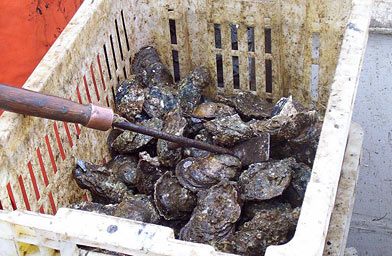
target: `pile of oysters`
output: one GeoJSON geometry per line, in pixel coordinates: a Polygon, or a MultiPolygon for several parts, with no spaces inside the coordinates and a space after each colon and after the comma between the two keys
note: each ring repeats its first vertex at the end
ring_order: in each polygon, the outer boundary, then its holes
{"type": "Polygon", "coordinates": [[[203,96],[204,89],[212,83],[209,70],[205,67],[198,67],[178,83],[174,83],[172,76],[153,47],[144,47],[135,55],[132,65],[133,76],[119,85],[115,98],[116,113],[131,122],[166,132],[229,148],[261,135],[269,134],[268,160],[244,166],[239,158],[229,155],[220,155],[193,148],[187,148],[159,139],[129,131],[113,129],[106,140],[112,159],[102,167],[79,159],[73,171],[73,176],[80,188],[90,190],[93,200],[74,204],[70,208],[89,211],[172,227],[176,237],[186,241],[209,244],[221,251],[245,255],[264,255],[267,246],[283,244],[289,241],[294,234],[315,154],[322,124],[318,113],[313,110],[307,110],[291,97],[282,98],[275,104],[264,101],[250,92],[242,91],[230,96],[219,95],[213,99],[203,96]]]}

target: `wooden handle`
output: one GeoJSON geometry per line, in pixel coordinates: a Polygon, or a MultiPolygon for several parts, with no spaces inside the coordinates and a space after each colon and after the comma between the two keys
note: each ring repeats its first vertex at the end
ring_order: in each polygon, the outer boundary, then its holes
{"type": "Polygon", "coordinates": [[[69,122],[81,124],[88,127],[101,130],[108,130],[111,126],[113,118],[113,111],[109,108],[93,105],[92,104],[86,105],[79,104],[65,99],[50,95],[42,94],[21,88],[14,87],[0,84],[0,109],[12,112],[49,119],[69,122]]]}

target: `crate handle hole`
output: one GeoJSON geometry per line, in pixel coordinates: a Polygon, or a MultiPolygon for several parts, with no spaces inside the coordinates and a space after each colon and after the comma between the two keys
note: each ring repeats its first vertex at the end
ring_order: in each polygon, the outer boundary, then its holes
{"type": "Polygon", "coordinates": [[[128,40],[127,31],[126,27],[125,22],[123,11],[124,10],[121,10],[121,14],[122,22],[124,31],[124,35],[126,42],[128,52],[129,51],[130,51],[129,41],[128,40]]]}
{"type": "Polygon", "coordinates": [[[232,50],[238,50],[238,31],[239,25],[235,25],[231,23],[230,22],[231,34],[231,40],[232,50]]]}
{"type": "Polygon", "coordinates": [[[120,33],[119,32],[117,19],[115,19],[115,23],[116,31],[118,42],[120,52],[120,56],[122,61],[124,60],[123,54],[121,41],[120,37],[120,33]]]}
{"type": "Polygon", "coordinates": [[[180,71],[179,58],[178,51],[176,50],[172,50],[172,59],[173,63],[174,75],[175,82],[178,82],[180,79],[180,71]]]}
{"type": "Polygon", "coordinates": [[[255,50],[255,46],[254,31],[254,27],[249,27],[247,28],[248,40],[248,51],[250,52],[254,52],[255,50]]]}
{"type": "Polygon", "coordinates": [[[176,24],[175,20],[171,19],[169,19],[170,36],[171,40],[171,44],[172,44],[176,45],[177,43],[177,37],[176,28],[176,24]]]}
{"type": "Polygon", "coordinates": [[[252,91],[256,91],[256,75],[255,58],[253,57],[249,57],[248,60],[249,79],[249,89],[252,91]]]}
{"type": "Polygon", "coordinates": [[[223,58],[221,54],[217,54],[216,57],[216,63],[217,81],[217,85],[219,88],[223,88],[224,86],[223,69],[223,58]]]}
{"type": "Polygon", "coordinates": [[[265,32],[265,53],[272,53],[272,45],[271,30],[270,28],[266,28],[264,32],[265,32]]]}
{"type": "Polygon", "coordinates": [[[240,89],[240,82],[239,65],[239,57],[237,56],[232,56],[233,75],[234,90],[235,89],[240,89]]]}
{"type": "Polygon", "coordinates": [[[268,93],[272,93],[272,60],[268,60],[268,58],[265,62],[265,66],[266,82],[266,92],[268,93]]]}
{"type": "Polygon", "coordinates": [[[215,42],[215,48],[220,49],[222,48],[221,37],[221,24],[214,24],[214,28],[215,42]]]}

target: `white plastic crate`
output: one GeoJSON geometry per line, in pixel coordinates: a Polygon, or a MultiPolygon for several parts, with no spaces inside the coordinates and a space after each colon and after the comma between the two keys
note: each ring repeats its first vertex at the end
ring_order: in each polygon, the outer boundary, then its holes
{"type": "MultiPolygon", "coordinates": [[[[182,77],[198,65],[208,65],[213,73],[214,83],[208,90],[209,97],[218,93],[235,94],[238,88],[252,91],[260,97],[274,101],[290,94],[302,103],[325,111],[324,123],[311,179],[306,194],[295,236],[285,245],[269,247],[266,255],[323,255],[328,229],[334,205],[346,149],[354,99],[367,38],[372,0],[285,1],[269,0],[188,0],[137,1],[113,0],[86,0],[58,39],[25,84],[24,88],[72,99],[77,102],[113,106],[113,93],[118,83],[130,75],[130,59],[144,45],[154,45],[176,77],[182,77]],[[237,32],[237,43],[232,43],[231,27],[237,32]],[[239,65],[239,75],[233,75],[233,65],[239,65]],[[215,39],[218,32],[221,40],[215,39]],[[178,55],[178,62],[172,60],[178,55]],[[218,78],[221,72],[224,80],[218,78]]],[[[0,210],[0,255],[56,255],[78,255],[76,244],[90,245],[135,255],[219,255],[209,246],[174,240],[170,229],[154,225],[146,225],[127,220],[61,209],[56,216],[8,211],[25,210],[55,215],[56,209],[91,197],[88,193],[78,188],[71,175],[71,170],[79,158],[98,163],[108,160],[109,156],[106,146],[106,133],[63,122],[57,122],[5,112],[0,118],[0,210]],[[119,231],[108,233],[108,225],[116,225],[119,231]],[[141,226],[144,237],[137,235],[141,226]]],[[[353,162],[358,162],[359,153],[351,156],[353,162]]],[[[357,171],[358,163],[350,169],[357,171]]]]}

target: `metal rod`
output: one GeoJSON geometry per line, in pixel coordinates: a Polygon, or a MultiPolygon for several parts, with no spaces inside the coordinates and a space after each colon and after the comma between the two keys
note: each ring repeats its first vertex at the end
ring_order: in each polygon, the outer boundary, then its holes
{"type": "Polygon", "coordinates": [[[128,122],[123,119],[121,120],[116,120],[113,122],[113,126],[126,130],[128,130],[147,135],[157,138],[176,143],[177,144],[182,147],[192,147],[208,151],[213,153],[224,154],[234,155],[234,152],[228,149],[221,147],[213,145],[208,144],[203,142],[191,139],[184,137],[171,134],[161,131],[149,128],[132,123],[128,122]]]}

